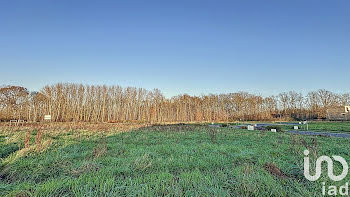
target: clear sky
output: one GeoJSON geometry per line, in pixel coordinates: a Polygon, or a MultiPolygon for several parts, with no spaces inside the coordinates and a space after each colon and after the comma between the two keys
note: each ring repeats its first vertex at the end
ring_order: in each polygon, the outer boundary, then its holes
{"type": "Polygon", "coordinates": [[[173,96],[182,93],[197,95],[209,93],[222,93],[245,91],[262,95],[269,95],[291,90],[303,92],[323,88],[336,92],[350,92],[350,0],[323,0],[257,1],[243,0],[239,1],[203,0],[194,1],[188,0],[159,1],[145,0],[119,0],[108,1],[68,0],[50,1],[0,0],[0,85],[5,84],[21,85],[31,90],[38,90],[45,85],[60,82],[69,82],[91,84],[101,84],[142,87],[149,89],[158,88],[167,96],[173,96]]]}

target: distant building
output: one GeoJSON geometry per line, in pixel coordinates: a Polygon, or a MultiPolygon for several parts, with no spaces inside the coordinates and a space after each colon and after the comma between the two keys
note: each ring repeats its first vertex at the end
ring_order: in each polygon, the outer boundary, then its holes
{"type": "Polygon", "coordinates": [[[327,119],[330,120],[350,120],[350,113],[348,112],[346,112],[346,110],[344,106],[339,106],[337,107],[332,107],[327,110],[327,119]]]}

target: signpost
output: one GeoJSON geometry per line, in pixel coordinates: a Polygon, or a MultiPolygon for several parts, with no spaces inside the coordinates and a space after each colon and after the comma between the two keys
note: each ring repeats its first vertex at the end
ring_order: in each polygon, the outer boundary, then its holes
{"type": "MultiPolygon", "coordinates": [[[[306,124],[306,129],[308,131],[308,121],[305,121],[303,122],[304,128],[306,124]]],[[[305,129],[305,128],[304,129],[305,129]]]]}

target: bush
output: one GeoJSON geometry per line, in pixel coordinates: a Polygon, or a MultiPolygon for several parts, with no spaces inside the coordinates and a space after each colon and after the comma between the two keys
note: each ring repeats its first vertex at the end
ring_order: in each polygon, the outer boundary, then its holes
{"type": "Polygon", "coordinates": [[[266,126],[266,130],[271,131],[271,129],[276,129],[277,132],[283,132],[281,127],[279,126],[266,126]]]}
{"type": "Polygon", "coordinates": [[[230,125],[228,123],[224,123],[220,126],[224,127],[228,127],[230,125]]]}

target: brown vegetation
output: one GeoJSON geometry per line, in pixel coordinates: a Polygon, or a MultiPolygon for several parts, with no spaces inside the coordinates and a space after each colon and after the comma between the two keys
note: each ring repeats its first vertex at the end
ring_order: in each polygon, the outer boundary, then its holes
{"type": "Polygon", "coordinates": [[[276,177],[281,178],[287,178],[288,176],[279,168],[273,163],[265,163],[264,166],[265,170],[268,171],[268,172],[276,177]]]}
{"type": "Polygon", "coordinates": [[[40,151],[41,150],[42,142],[43,133],[41,129],[40,128],[37,132],[37,135],[36,133],[35,139],[36,151],[40,151]]]}
{"type": "Polygon", "coordinates": [[[29,148],[30,146],[30,142],[31,132],[29,129],[28,132],[26,134],[24,141],[24,148],[29,148]]]}
{"type": "Polygon", "coordinates": [[[126,122],[130,123],[135,122],[140,123],[144,122],[153,123],[176,122],[200,122],[246,120],[301,119],[307,119],[326,118],[327,110],[333,107],[340,106],[349,105],[350,99],[350,94],[336,94],[326,90],[320,90],[304,95],[292,91],[283,93],[276,96],[265,97],[254,95],[244,92],[224,94],[211,94],[198,97],[197,96],[181,95],[166,99],[158,89],[150,91],[140,88],[113,86],[101,86],[74,84],[60,84],[46,86],[39,92],[29,92],[26,88],[15,86],[5,86],[0,89],[0,120],[8,121],[12,119],[23,120],[30,122],[43,121],[44,115],[48,114],[52,115],[52,122],[100,122],[119,123],[126,122]]]}

